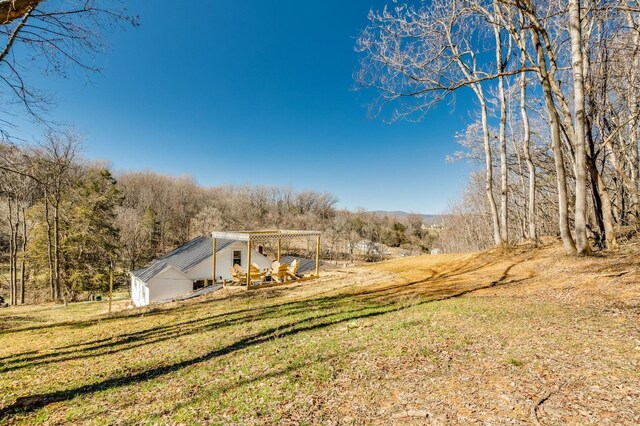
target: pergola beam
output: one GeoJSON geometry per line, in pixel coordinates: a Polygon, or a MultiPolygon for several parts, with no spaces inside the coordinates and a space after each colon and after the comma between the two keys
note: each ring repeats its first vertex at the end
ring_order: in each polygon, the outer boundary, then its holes
{"type": "Polygon", "coordinates": [[[317,231],[293,230],[269,230],[265,231],[248,231],[226,232],[213,232],[211,237],[241,241],[252,241],[252,243],[261,243],[278,240],[291,240],[321,236],[321,232],[317,231]]]}
{"type": "Polygon", "coordinates": [[[223,239],[247,242],[247,257],[246,278],[247,290],[251,290],[251,254],[252,246],[268,242],[277,241],[277,260],[281,261],[282,241],[287,241],[299,239],[303,239],[316,238],[316,259],[315,278],[319,277],[320,261],[320,240],[321,232],[317,231],[295,230],[264,230],[262,231],[212,232],[213,248],[213,263],[212,267],[213,277],[213,282],[215,283],[217,255],[217,239],[223,239]]]}
{"type": "Polygon", "coordinates": [[[213,239],[225,239],[243,241],[249,241],[250,235],[246,233],[226,232],[213,232],[212,235],[213,239]]]}

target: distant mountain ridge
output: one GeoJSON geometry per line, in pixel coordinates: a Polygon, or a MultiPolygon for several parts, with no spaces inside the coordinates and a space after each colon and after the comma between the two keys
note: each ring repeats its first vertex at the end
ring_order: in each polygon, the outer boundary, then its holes
{"type": "Polygon", "coordinates": [[[381,216],[386,216],[396,218],[402,220],[406,220],[410,214],[417,214],[422,217],[424,222],[427,224],[431,224],[439,222],[444,218],[444,215],[423,214],[419,213],[410,213],[402,211],[390,211],[378,210],[369,212],[381,216]]]}

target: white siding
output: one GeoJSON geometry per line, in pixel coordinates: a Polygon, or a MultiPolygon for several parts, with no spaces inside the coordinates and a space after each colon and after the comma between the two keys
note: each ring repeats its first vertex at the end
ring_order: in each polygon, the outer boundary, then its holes
{"type": "MultiPolygon", "coordinates": [[[[216,273],[218,280],[222,279],[231,280],[231,275],[229,270],[233,265],[233,251],[241,250],[241,266],[246,272],[247,268],[247,246],[246,242],[236,242],[224,248],[217,253],[216,266],[216,273]]],[[[210,256],[185,273],[193,280],[212,280],[212,259],[210,256]]],[[[256,250],[252,249],[252,262],[258,265],[260,270],[270,268],[273,262],[256,250]]]]}
{"type": "Polygon", "coordinates": [[[149,304],[149,290],[143,281],[136,277],[132,275],[131,278],[131,294],[132,302],[136,307],[144,306],[149,304]]]}
{"type": "Polygon", "coordinates": [[[193,289],[193,283],[191,279],[173,267],[169,266],[158,274],[149,280],[147,284],[149,291],[149,301],[151,302],[159,300],[168,299],[191,292],[193,289]]]}
{"type": "MultiPolygon", "coordinates": [[[[189,293],[193,290],[193,280],[212,280],[212,257],[208,257],[184,274],[173,266],[169,266],[145,283],[139,277],[131,276],[131,296],[134,306],[145,306],[154,301],[169,299],[189,293]]],[[[217,252],[216,273],[219,279],[231,280],[229,269],[233,264],[233,251],[241,250],[241,266],[246,272],[247,268],[247,244],[243,242],[236,242],[217,252]]],[[[252,263],[256,264],[263,270],[271,267],[272,261],[252,248],[252,263]]]]}

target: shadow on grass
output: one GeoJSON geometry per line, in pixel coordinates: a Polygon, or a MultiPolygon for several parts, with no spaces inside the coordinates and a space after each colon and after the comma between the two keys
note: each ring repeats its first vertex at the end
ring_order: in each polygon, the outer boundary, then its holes
{"type": "MultiPolygon", "coordinates": [[[[386,303],[401,296],[409,297],[418,295],[430,299],[438,299],[456,292],[458,284],[425,288],[420,288],[418,292],[415,288],[433,281],[440,280],[475,271],[479,267],[467,268],[470,264],[465,264],[455,270],[433,275],[424,279],[365,290],[361,289],[355,292],[347,292],[337,295],[278,304],[256,308],[244,309],[226,313],[194,318],[188,321],[159,326],[131,333],[53,348],[45,353],[26,353],[0,358],[0,373],[52,363],[100,356],[164,341],[191,334],[211,331],[222,328],[231,327],[245,322],[294,315],[307,312],[311,309],[319,310],[336,309],[347,299],[367,303],[386,303]]],[[[509,267],[500,279],[501,282],[508,275],[509,267]]]]}
{"type": "MultiPolygon", "coordinates": [[[[5,358],[1,361],[0,368],[1,373],[47,364],[106,355],[118,352],[174,339],[180,337],[200,333],[208,332],[254,321],[267,320],[274,317],[283,317],[294,316],[309,312],[311,308],[325,312],[337,308],[325,304],[309,306],[305,303],[300,303],[299,306],[282,309],[273,308],[265,309],[263,313],[234,317],[230,315],[218,315],[196,319],[188,321],[120,335],[116,337],[97,340],[53,349],[44,354],[32,355],[33,352],[5,358]]],[[[313,317],[313,320],[336,314],[332,313],[313,317]]],[[[347,310],[346,313],[356,310],[347,310]]]]}
{"type": "MultiPolygon", "coordinates": [[[[108,316],[101,316],[87,320],[77,321],[68,321],[40,324],[23,327],[15,327],[15,323],[10,327],[4,326],[12,321],[7,321],[7,319],[18,319],[18,317],[12,317],[0,318],[0,336],[4,336],[27,331],[50,330],[57,328],[70,328],[75,329],[88,327],[108,322],[116,322],[125,319],[144,316],[149,317],[165,314],[170,311],[186,309],[190,306],[211,303],[212,301],[208,299],[200,301],[194,301],[185,306],[181,306],[176,308],[171,308],[156,306],[149,308],[140,308],[129,311],[116,313],[108,316]]],[[[483,255],[474,256],[474,257],[457,268],[448,270],[444,273],[434,275],[427,278],[410,284],[421,283],[437,279],[447,278],[472,272],[487,266],[492,262],[479,263],[472,262],[478,259],[483,255]]],[[[241,300],[251,296],[250,292],[230,296],[225,300],[230,300],[237,299],[241,300]]],[[[26,322],[44,321],[37,317],[21,316],[19,321],[26,322]]],[[[275,298],[278,294],[278,291],[285,292],[285,290],[275,288],[271,290],[275,298]]],[[[252,308],[235,311],[234,313],[250,312],[257,309],[252,308]]],[[[401,287],[406,284],[400,284],[401,287]]]]}
{"type": "MultiPolygon", "coordinates": [[[[308,360],[291,364],[286,367],[249,377],[240,379],[232,383],[216,388],[216,392],[220,394],[227,392],[257,383],[284,376],[302,369],[325,362],[338,360],[348,354],[356,353],[359,350],[366,349],[362,347],[354,347],[343,353],[327,356],[319,356],[312,360],[308,360]]],[[[193,396],[181,401],[175,401],[175,404],[159,413],[152,414],[152,416],[161,418],[164,416],[170,415],[185,407],[188,407],[191,402],[199,396],[193,396]]],[[[153,418],[149,420],[153,422],[153,418]]]]}
{"type": "Polygon", "coordinates": [[[114,377],[98,382],[42,394],[18,398],[14,403],[0,409],[0,418],[33,412],[51,403],[65,401],[107,390],[146,382],[181,370],[185,368],[267,342],[273,339],[296,335],[333,326],[358,319],[377,317],[413,306],[460,297],[471,292],[492,287],[503,283],[516,262],[506,267],[499,278],[485,285],[479,284],[462,290],[456,283],[431,287],[429,291],[420,285],[441,279],[445,276],[449,279],[459,274],[470,273],[466,268],[401,284],[362,289],[358,291],[255,308],[242,309],[233,312],[209,316],[120,335],[115,338],[101,339],[61,347],[52,353],[34,356],[22,354],[5,360],[6,368],[0,368],[0,371],[9,371],[32,366],[98,356],[168,340],[190,334],[201,333],[254,321],[263,321],[273,318],[290,318],[284,324],[268,328],[240,339],[228,345],[187,360],[144,370],[130,375],[114,377]],[[420,295],[411,303],[403,303],[398,300],[397,295],[420,295]],[[306,313],[311,315],[301,318],[293,318],[306,313]]]}
{"type": "MultiPolygon", "coordinates": [[[[103,355],[167,340],[182,336],[228,327],[247,322],[300,314],[314,310],[318,311],[338,308],[342,305],[346,295],[342,294],[329,297],[311,298],[302,300],[237,310],[220,314],[204,316],[198,316],[191,320],[157,326],[139,331],[51,348],[44,353],[37,351],[25,352],[0,358],[0,373],[43,364],[103,355]],[[83,355],[74,356],[77,352],[83,355]]],[[[359,295],[375,294],[379,290],[364,292],[359,295]]],[[[193,309],[194,305],[188,305],[177,309],[193,309]]]]}
{"type": "Polygon", "coordinates": [[[399,309],[395,305],[359,309],[349,312],[323,315],[289,323],[276,327],[272,327],[243,338],[231,344],[191,359],[142,371],[131,375],[111,378],[100,382],[44,394],[18,398],[15,403],[0,409],[0,417],[23,414],[39,409],[50,403],[70,400],[80,396],[148,381],[181,370],[187,367],[208,361],[244,349],[267,342],[275,338],[281,338],[328,327],[357,319],[376,317],[399,309]],[[318,319],[321,321],[311,324],[307,324],[318,319]]]}
{"type": "MultiPolygon", "coordinates": [[[[98,356],[159,342],[194,333],[214,330],[218,328],[229,327],[246,321],[264,319],[272,315],[282,316],[284,314],[291,315],[307,311],[311,308],[319,310],[333,307],[346,297],[362,300],[381,300],[410,291],[415,286],[446,277],[470,272],[466,264],[447,274],[435,274],[425,279],[396,285],[387,285],[381,288],[359,289],[355,292],[345,292],[339,295],[320,297],[315,296],[307,300],[290,302],[255,308],[243,309],[217,315],[201,316],[189,321],[159,326],[131,333],[53,348],[44,353],[32,352],[8,356],[0,359],[0,373],[50,363],[98,356]]],[[[432,298],[442,294],[449,294],[454,289],[441,287],[424,296],[432,298]]],[[[85,327],[86,322],[79,322],[80,325],[67,324],[63,326],[85,327]]],[[[177,309],[193,309],[194,305],[187,305],[177,309]]]]}

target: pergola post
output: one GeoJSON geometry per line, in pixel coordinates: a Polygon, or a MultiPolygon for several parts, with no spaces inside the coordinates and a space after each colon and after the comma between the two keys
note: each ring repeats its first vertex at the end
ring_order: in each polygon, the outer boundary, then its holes
{"type": "Polygon", "coordinates": [[[315,271],[316,278],[319,277],[320,259],[320,237],[318,234],[316,244],[316,273],[315,271]]]}
{"type": "Polygon", "coordinates": [[[247,290],[251,290],[251,252],[252,248],[251,241],[250,237],[247,243],[247,278],[246,276],[247,284],[247,290]]]}
{"type": "Polygon", "coordinates": [[[216,285],[216,274],[217,254],[217,238],[213,238],[213,245],[212,266],[212,285],[216,285]]]}
{"type": "MultiPolygon", "coordinates": [[[[247,246],[246,265],[246,278],[247,290],[263,286],[272,285],[276,285],[273,283],[262,283],[258,284],[252,288],[252,276],[251,272],[252,260],[252,250],[254,243],[259,246],[263,243],[272,244],[277,241],[277,256],[278,262],[282,260],[282,243],[293,240],[302,241],[306,241],[307,245],[307,253],[311,256],[311,242],[316,236],[316,266],[315,277],[312,272],[306,279],[319,277],[320,263],[320,254],[321,250],[320,241],[321,232],[317,231],[295,230],[265,230],[261,231],[212,232],[213,256],[212,272],[214,276],[214,283],[216,278],[217,250],[217,239],[222,239],[246,242],[247,246]]],[[[260,281],[263,273],[255,280],[260,281]]]]}
{"type": "Polygon", "coordinates": [[[280,262],[281,258],[281,241],[280,237],[277,242],[278,242],[277,251],[277,261],[280,262]]]}

